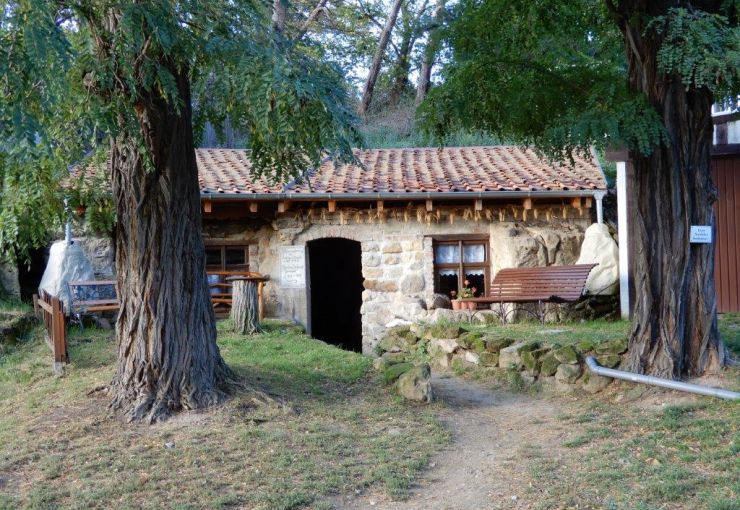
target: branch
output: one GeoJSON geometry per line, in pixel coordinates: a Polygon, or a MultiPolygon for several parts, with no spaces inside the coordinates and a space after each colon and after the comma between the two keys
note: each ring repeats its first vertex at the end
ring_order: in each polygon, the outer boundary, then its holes
{"type": "Polygon", "coordinates": [[[319,0],[319,1],[315,8],[311,11],[299,30],[297,36],[296,34],[295,40],[298,41],[303,38],[308,31],[311,25],[318,17],[324,10],[328,0],[319,0]]]}

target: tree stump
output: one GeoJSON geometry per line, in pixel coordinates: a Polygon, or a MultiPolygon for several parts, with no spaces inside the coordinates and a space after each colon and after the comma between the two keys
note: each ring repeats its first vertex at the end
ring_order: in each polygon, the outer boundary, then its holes
{"type": "Polygon", "coordinates": [[[258,290],[258,282],[246,279],[237,279],[233,281],[231,317],[234,323],[235,332],[251,335],[260,332],[259,319],[258,290]]]}

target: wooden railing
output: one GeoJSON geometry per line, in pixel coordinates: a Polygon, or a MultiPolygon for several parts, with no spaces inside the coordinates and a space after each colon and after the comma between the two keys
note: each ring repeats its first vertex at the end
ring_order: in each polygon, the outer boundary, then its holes
{"type": "Polygon", "coordinates": [[[45,338],[47,344],[52,351],[54,359],[53,364],[53,369],[56,374],[62,372],[64,364],[68,363],[69,359],[67,347],[66,320],[61,300],[56,296],[52,296],[42,289],[38,295],[33,295],[34,309],[37,316],[44,324],[47,332],[45,338]]]}

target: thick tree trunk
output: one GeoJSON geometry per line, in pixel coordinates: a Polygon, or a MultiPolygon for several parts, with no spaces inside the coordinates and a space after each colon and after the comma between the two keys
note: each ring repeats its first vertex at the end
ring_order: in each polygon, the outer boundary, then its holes
{"type": "Polygon", "coordinates": [[[279,33],[283,33],[285,28],[286,14],[286,8],[287,0],[273,0],[273,4],[272,21],[274,30],[279,33]]]}
{"type": "Polygon", "coordinates": [[[120,304],[117,326],[118,368],[110,388],[113,396],[113,408],[123,410],[131,421],[146,420],[152,422],[176,410],[206,407],[218,402],[223,395],[230,372],[221,357],[216,342],[215,316],[212,309],[206,276],[201,226],[200,200],[191,124],[191,104],[187,70],[165,63],[176,78],[181,105],[178,111],[155,92],[141,92],[136,112],[142,138],[151,162],[146,164],[138,141],[122,135],[114,141],[111,154],[113,190],[117,206],[116,266],[120,304]]]}
{"type": "Polygon", "coordinates": [[[231,313],[231,317],[234,323],[234,328],[236,332],[249,335],[260,332],[259,317],[258,283],[254,281],[244,280],[235,280],[233,283],[233,297],[231,313]]]}
{"type": "MultiPolygon", "coordinates": [[[[726,351],[718,335],[714,278],[714,244],[689,244],[690,225],[715,225],[713,203],[716,199],[716,190],[711,180],[710,168],[713,125],[711,117],[712,94],[708,89],[685,88],[678,75],[666,76],[658,71],[657,54],[661,44],[660,35],[630,24],[643,17],[622,5],[624,17],[621,27],[625,35],[629,66],[629,83],[632,90],[645,94],[662,119],[670,140],[669,144],[658,147],[648,156],[631,152],[633,203],[630,214],[635,234],[634,272],[636,303],[629,352],[631,370],[671,378],[701,375],[720,368],[726,362],[726,351]]],[[[651,16],[664,14],[669,5],[654,1],[650,6],[659,11],[646,13],[651,16]]]]}
{"type": "Polygon", "coordinates": [[[360,115],[366,115],[369,109],[372,99],[376,82],[379,75],[382,63],[390,37],[403,1],[404,0],[394,0],[392,7],[381,34],[378,44],[368,75],[363,92],[359,109],[360,115]]]}

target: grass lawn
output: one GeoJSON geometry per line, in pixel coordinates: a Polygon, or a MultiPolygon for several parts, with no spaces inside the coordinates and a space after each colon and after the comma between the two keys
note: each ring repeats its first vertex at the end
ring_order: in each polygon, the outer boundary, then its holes
{"type": "Polygon", "coordinates": [[[63,378],[50,376],[49,350],[39,338],[30,339],[0,356],[0,508],[52,508],[61,506],[76,508],[206,508],[235,507],[279,509],[308,507],[321,496],[359,491],[367,487],[380,487],[394,498],[403,498],[412,479],[428,462],[429,455],[447,443],[448,434],[433,417],[431,408],[408,404],[377,384],[370,372],[371,359],[308,338],[294,328],[271,322],[264,334],[251,338],[229,334],[226,323],[219,323],[219,343],[227,363],[246,379],[284,397],[292,410],[287,412],[271,408],[254,408],[246,396],[238,395],[219,408],[200,413],[185,413],[155,426],[129,425],[107,416],[105,396],[87,396],[90,390],[111,380],[116,355],[110,332],[89,329],[71,336],[70,354],[72,362],[63,378]]]}

